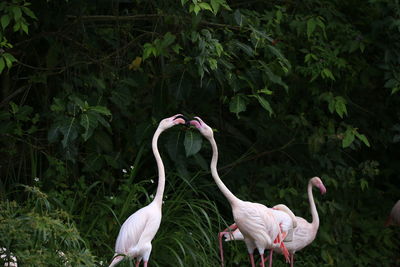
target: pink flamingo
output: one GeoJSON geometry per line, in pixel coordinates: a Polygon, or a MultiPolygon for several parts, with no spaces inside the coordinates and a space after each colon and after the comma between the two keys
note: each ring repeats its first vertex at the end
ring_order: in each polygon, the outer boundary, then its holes
{"type": "Polygon", "coordinates": [[[391,225],[395,225],[400,226],[400,200],[398,200],[395,205],[394,205],[388,218],[385,224],[387,226],[391,225]]]}
{"type": "MultiPolygon", "coordinates": [[[[296,217],[293,213],[287,206],[283,204],[279,204],[270,209],[274,216],[276,221],[279,225],[283,236],[278,236],[274,242],[275,243],[280,243],[280,245],[279,249],[285,257],[288,262],[289,260],[289,252],[285,246],[286,242],[292,241],[293,237],[293,232],[297,225],[296,217]],[[284,242],[280,242],[282,239],[284,242]]],[[[219,246],[221,262],[221,266],[224,267],[224,257],[222,241],[222,237],[225,237],[225,241],[240,240],[244,240],[243,236],[236,224],[235,223],[230,226],[218,234],[219,242],[219,246]]],[[[270,258],[273,256],[270,252],[270,258]]]]}
{"type": "Polygon", "coordinates": [[[157,163],[159,179],[156,194],[153,201],[148,205],[140,209],[127,218],[121,227],[115,246],[115,255],[109,267],[115,266],[118,263],[124,258],[123,254],[131,258],[137,258],[136,267],[138,267],[142,259],[143,259],[145,267],[147,267],[148,262],[152,248],[151,242],[159,229],[162,215],[162,201],[165,184],[165,172],[163,163],[157,147],[157,142],[160,135],[163,131],[178,124],[186,124],[186,118],[179,114],[165,119],[163,119],[160,123],[153,137],[152,144],[152,149],[157,163]]]}
{"type": "MultiPolygon", "coordinates": [[[[312,186],[316,187],[320,189],[321,194],[326,194],[326,189],[322,181],[319,177],[312,177],[309,181],[307,190],[312,218],[312,222],[308,223],[304,218],[296,216],[297,227],[293,231],[293,235],[292,240],[285,240],[284,244],[289,252],[291,259],[290,258],[291,267],[293,267],[294,263],[294,256],[295,252],[300,250],[312,243],[316,236],[319,226],[319,218],[312,192],[312,186]]],[[[223,232],[226,241],[237,240],[243,240],[243,236],[237,228],[236,230],[231,233],[227,232],[223,232]]],[[[278,253],[282,253],[282,250],[279,248],[274,248],[270,253],[269,258],[272,258],[273,251],[278,253]]],[[[285,210],[286,205],[280,204],[273,207],[275,209],[281,210],[285,210]]]]}
{"type": "MultiPolygon", "coordinates": [[[[216,143],[213,134],[213,130],[198,117],[196,117],[190,121],[190,124],[196,127],[200,132],[211,144],[213,153],[210,167],[211,169],[212,176],[218,187],[230,203],[232,210],[233,216],[237,226],[241,232],[249,254],[252,267],[255,267],[253,252],[257,249],[261,257],[261,266],[265,267],[264,262],[264,253],[265,249],[270,249],[282,246],[284,237],[282,234],[279,224],[276,219],[272,210],[261,204],[241,200],[234,195],[225,185],[220,178],[217,171],[218,151],[216,143]]],[[[270,262],[270,266],[272,266],[272,259],[270,262]]]]}

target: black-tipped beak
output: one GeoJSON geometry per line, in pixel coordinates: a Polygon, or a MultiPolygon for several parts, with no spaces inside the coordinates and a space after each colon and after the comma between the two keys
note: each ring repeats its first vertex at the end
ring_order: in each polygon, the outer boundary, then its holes
{"type": "Polygon", "coordinates": [[[186,122],[185,123],[184,125],[186,126],[190,126],[190,120],[188,120],[185,116],[181,115],[179,115],[175,117],[174,120],[178,119],[182,119],[186,122]]]}
{"type": "Polygon", "coordinates": [[[200,125],[201,123],[200,119],[196,118],[198,117],[194,117],[193,120],[197,120],[195,121],[199,122],[200,125]]]}

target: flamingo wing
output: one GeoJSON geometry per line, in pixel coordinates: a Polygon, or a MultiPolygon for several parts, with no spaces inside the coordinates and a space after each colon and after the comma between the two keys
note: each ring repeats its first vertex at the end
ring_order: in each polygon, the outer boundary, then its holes
{"type": "Polygon", "coordinates": [[[119,234],[116,241],[115,249],[116,253],[121,254],[127,254],[129,249],[133,247],[138,243],[142,233],[146,227],[147,221],[147,212],[146,210],[147,206],[140,209],[127,218],[121,227],[119,234]]]}

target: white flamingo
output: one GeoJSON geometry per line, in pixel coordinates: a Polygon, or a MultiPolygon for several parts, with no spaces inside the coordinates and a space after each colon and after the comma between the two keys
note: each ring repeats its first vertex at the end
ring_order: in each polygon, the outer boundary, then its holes
{"type": "MultiPolygon", "coordinates": [[[[286,242],[292,241],[293,237],[293,232],[297,225],[296,217],[293,213],[287,206],[283,204],[279,204],[270,209],[274,216],[281,229],[282,235],[277,237],[274,243],[280,243],[279,249],[288,261],[289,253],[288,249],[285,247],[286,242]],[[282,238],[284,242],[280,242],[282,238]]],[[[244,240],[243,236],[236,224],[235,223],[230,226],[218,234],[221,263],[222,267],[224,266],[224,257],[222,239],[224,236],[225,241],[240,240],[244,240]]],[[[270,259],[272,258],[272,254],[270,252],[270,259]]]]}
{"type": "MultiPolygon", "coordinates": [[[[312,177],[309,181],[307,190],[312,218],[312,223],[307,222],[304,218],[296,216],[297,227],[294,229],[293,234],[292,240],[284,240],[285,245],[290,254],[291,267],[295,266],[294,265],[294,256],[295,252],[300,250],[312,243],[316,236],[319,226],[319,218],[312,192],[312,186],[316,187],[320,189],[321,194],[326,194],[326,189],[322,181],[319,177],[312,177]]],[[[243,236],[238,228],[232,232],[223,232],[226,241],[237,240],[243,240],[243,236]]],[[[284,210],[286,206],[282,204],[280,204],[273,207],[275,209],[284,210]]],[[[274,251],[278,253],[282,253],[282,250],[279,248],[274,248],[274,250],[270,252],[270,260],[274,251]]]]}
{"type": "MultiPolygon", "coordinates": [[[[253,253],[256,248],[261,256],[261,266],[264,267],[264,253],[265,249],[270,249],[282,246],[283,244],[283,236],[277,219],[269,208],[261,204],[241,200],[232,194],[219,177],[217,170],[218,152],[217,146],[213,136],[213,130],[198,117],[195,117],[194,120],[190,120],[190,124],[196,127],[200,132],[210,143],[213,151],[211,163],[211,170],[212,176],[218,187],[230,203],[234,219],[243,236],[249,254],[252,267],[255,267],[253,253]],[[278,237],[279,242],[274,242],[278,237]]],[[[272,266],[272,261],[270,261],[270,266],[272,266]]]]}
{"type": "Polygon", "coordinates": [[[158,168],[158,176],[159,176],[156,194],[153,201],[148,205],[140,209],[127,218],[121,227],[115,246],[115,255],[109,267],[115,266],[118,263],[123,259],[125,255],[131,258],[137,258],[136,267],[138,267],[142,259],[144,262],[144,266],[147,266],[152,248],[151,242],[159,229],[162,215],[162,201],[165,184],[165,175],[164,166],[158,150],[157,143],[159,137],[162,132],[167,129],[178,124],[186,124],[186,119],[180,114],[164,119],[160,123],[153,137],[152,144],[152,148],[158,168]]]}

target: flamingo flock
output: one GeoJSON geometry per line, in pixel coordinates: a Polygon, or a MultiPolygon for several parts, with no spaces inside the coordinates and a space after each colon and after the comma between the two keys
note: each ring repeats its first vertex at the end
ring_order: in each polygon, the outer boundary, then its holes
{"type": "Polygon", "coordinates": [[[296,217],[286,205],[280,204],[271,208],[259,203],[242,200],[237,197],[228,189],[219,176],[217,168],[218,156],[218,148],[213,135],[213,130],[200,117],[195,117],[191,120],[186,119],[181,113],[161,121],[153,137],[152,147],[158,168],[159,179],[155,198],[150,204],[140,209],[127,218],[121,227],[115,246],[115,254],[109,267],[113,267],[121,261],[125,256],[136,259],[136,267],[143,261],[145,267],[147,267],[152,248],[151,243],[159,228],[162,216],[162,198],[165,185],[165,170],[157,145],[158,138],[163,131],[176,125],[181,124],[188,126],[193,126],[210,142],[212,149],[212,156],[210,167],[213,179],[221,192],[229,202],[235,223],[228,229],[219,233],[219,239],[221,259],[221,265],[224,266],[222,236],[226,241],[233,240],[243,240],[246,245],[252,267],[256,266],[254,258],[254,251],[257,250],[261,258],[260,266],[265,267],[265,259],[264,254],[265,250],[270,250],[269,266],[272,266],[272,251],[283,254],[286,260],[293,266],[293,254],[311,243],[315,238],[319,225],[319,221],[312,193],[312,186],[318,187],[324,194],[326,190],[320,178],[314,177],[309,181],[308,192],[313,222],[309,223],[301,217],[296,217]]]}
{"type": "MultiPolygon", "coordinates": [[[[277,204],[271,208],[259,203],[242,200],[235,196],[222,181],[217,171],[218,149],[214,136],[212,128],[205,123],[201,118],[195,117],[190,121],[180,113],[161,120],[152,139],[152,148],[158,170],[158,183],[155,197],[150,204],[140,209],[127,218],[121,227],[115,245],[115,253],[109,267],[115,266],[126,257],[136,260],[136,267],[143,261],[145,267],[147,267],[152,249],[152,241],[160,226],[162,215],[163,194],[165,186],[165,169],[158,148],[158,139],[162,132],[176,125],[194,126],[210,143],[212,148],[212,157],[210,165],[211,174],[218,188],[230,204],[235,223],[218,234],[221,260],[221,266],[224,266],[222,238],[228,241],[243,240],[247,248],[251,266],[255,267],[254,252],[256,249],[261,257],[260,266],[265,267],[265,262],[269,259],[269,266],[272,266],[272,258],[273,252],[284,255],[287,263],[294,267],[294,254],[313,242],[317,234],[320,222],[312,190],[314,186],[319,189],[321,194],[326,194],[326,189],[320,177],[313,177],[308,181],[307,191],[312,220],[308,223],[304,218],[296,216],[285,204],[277,204]],[[269,257],[265,259],[264,252],[269,249],[269,257]]],[[[400,199],[393,207],[385,225],[400,225],[400,199]]],[[[3,266],[17,266],[17,260],[11,252],[10,260],[3,266]]],[[[0,257],[3,261],[7,256],[6,248],[0,248],[0,257]]]]}

